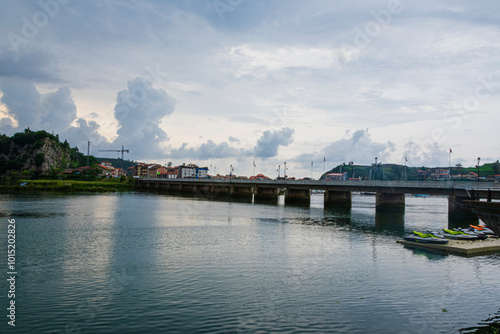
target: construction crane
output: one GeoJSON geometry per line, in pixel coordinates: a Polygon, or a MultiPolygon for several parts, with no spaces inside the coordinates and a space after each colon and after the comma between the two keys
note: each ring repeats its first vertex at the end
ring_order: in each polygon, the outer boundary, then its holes
{"type": "Polygon", "coordinates": [[[99,150],[99,152],[121,152],[121,158],[123,161],[124,156],[124,152],[129,153],[130,150],[128,149],[124,149],[124,145],[123,147],[122,145],[121,150],[99,150]]]}

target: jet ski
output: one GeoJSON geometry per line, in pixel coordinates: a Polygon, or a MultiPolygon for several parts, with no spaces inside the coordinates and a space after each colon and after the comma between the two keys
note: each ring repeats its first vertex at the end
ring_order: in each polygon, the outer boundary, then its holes
{"type": "Polygon", "coordinates": [[[462,232],[466,234],[477,235],[485,239],[488,237],[486,233],[484,233],[484,231],[475,230],[470,228],[454,228],[453,231],[455,231],[462,232]]]}
{"type": "Polygon", "coordinates": [[[487,238],[487,236],[473,233],[468,233],[461,231],[456,231],[447,229],[443,229],[444,233],[443,234],[444,237],[449,239],[464,240],[483,240],[487,238]]]}
{"type": "Polygon", "coordinates": [[[429,233],[424,233],[416,231],[413,231],[413,235],[409,235],[405,237],[404,236],[404,240],[409,241],[420,243],[444,244],[448,243],[448,239],[447,239],[440,235],[436,233],[431,232],[429,233]]]}
{"type": "Polygon", "coordinates": [[[494,232],[490,229],[487,227],[483,225],[469,225],[471,230],[476,231],[482,232],[484,234],[489,234],[494,235],[494,232]]]}

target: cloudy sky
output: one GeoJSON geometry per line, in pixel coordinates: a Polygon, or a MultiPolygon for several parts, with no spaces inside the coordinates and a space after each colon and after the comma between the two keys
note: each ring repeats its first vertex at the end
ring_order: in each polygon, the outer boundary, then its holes
{"type": "Polygon", "coordinates": [[[482,163],[500,160],[500,2],[388,0],[345,1],[253,0],[130,1],[124,0],[62,0],[14,1],[0,0],[0,132],[10,135],[27,127],[55,132],[85,153],[87,141],[91,141],[91,155],[103,156],[99,149],[131,149],[126,158],[144,162],[194,163],[211,167],[212,172],[227,173],[231,164],[238,175],[252,175],[254,160],[257,171],[276,177],[278,166],[287,162],[288,174],[299,177],[310,176],[319,177],[324,163],[327,169],[343,162],[371,164],[376,156],[381,163],[407,163],[413,166],[447,166],[451,147],[451,163],[473,166],[480,155],[482,163]]]}

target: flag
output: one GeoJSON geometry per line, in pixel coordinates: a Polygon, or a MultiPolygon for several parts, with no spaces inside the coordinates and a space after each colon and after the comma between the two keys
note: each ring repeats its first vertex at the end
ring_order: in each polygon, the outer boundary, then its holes
{"type": "Polygon", "coordinates": [[[313,166],[313,162],[311,162],[311,166],[313,166]]]}
{"type": "Polygon", "coordinates": [[[326,156],[324,156],[324,162],[326,162],[326,156]]]}
{"type": "Polygon", "coordinates": [[[253,166],[256,167],[255,161],[253,161],[253,166]]]}
{"type": "Polygon", "coordinates": [[[451,147],[449,150],[449,153],[453,153],[451,147]]]}
{"type": "Polygon", "coordinates": [[[405,162],[407,162],[407,157],[405,155],[405,162]]]}

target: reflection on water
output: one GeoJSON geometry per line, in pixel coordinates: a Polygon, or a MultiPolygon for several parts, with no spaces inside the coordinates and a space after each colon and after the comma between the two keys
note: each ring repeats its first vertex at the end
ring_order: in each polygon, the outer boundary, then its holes
{"type": "MultiPolygon", "coordinates": [[[[74,332],[112,333],[141,332],[220,333],[251,332],[382,333],[448,333],[474,327],[499,309],[500,292],[498,287],[499,255],[470,258],[440,255],[404,248],[395,242],[405,233],[415,230],[446,228],[448,223],[446,198],[407,198],[405,213],[375,213],[375,197],[354,196],[351,209],[323,208],[323,194],[313,194],[310,207],[285,206],[282,196],[273,204],[261,204],[149,193],[123,193],[117,194],[69,195],[40,194],[0,195],[0,213],[16,219],[18,240],[19,325],[16,329],[19,333],[74,332]]],[[[6,306],[7,298],[1,294],[0,305],[6,306]]],[[[6,234],[0,233],[0,242],[5,246],[6,234]]],[[[0,266],[5,267],[5,257],[0,257],[0,266]]],[[[0,226],[6,228],[5,218],[0,226]]],[[[5,332],[5,321],[0,330],[5,332]]]]}
{"type": "Polygon", "coordinates": [[[391,231],[396,232],[399,234],[404,234],[404,226],[405,220],[404,222],[405,213],[404,209],[402,210],[396,210],[384,211],[376,210],[375,217],[375,226],[378,230],[385,231],[391,231]]]}

